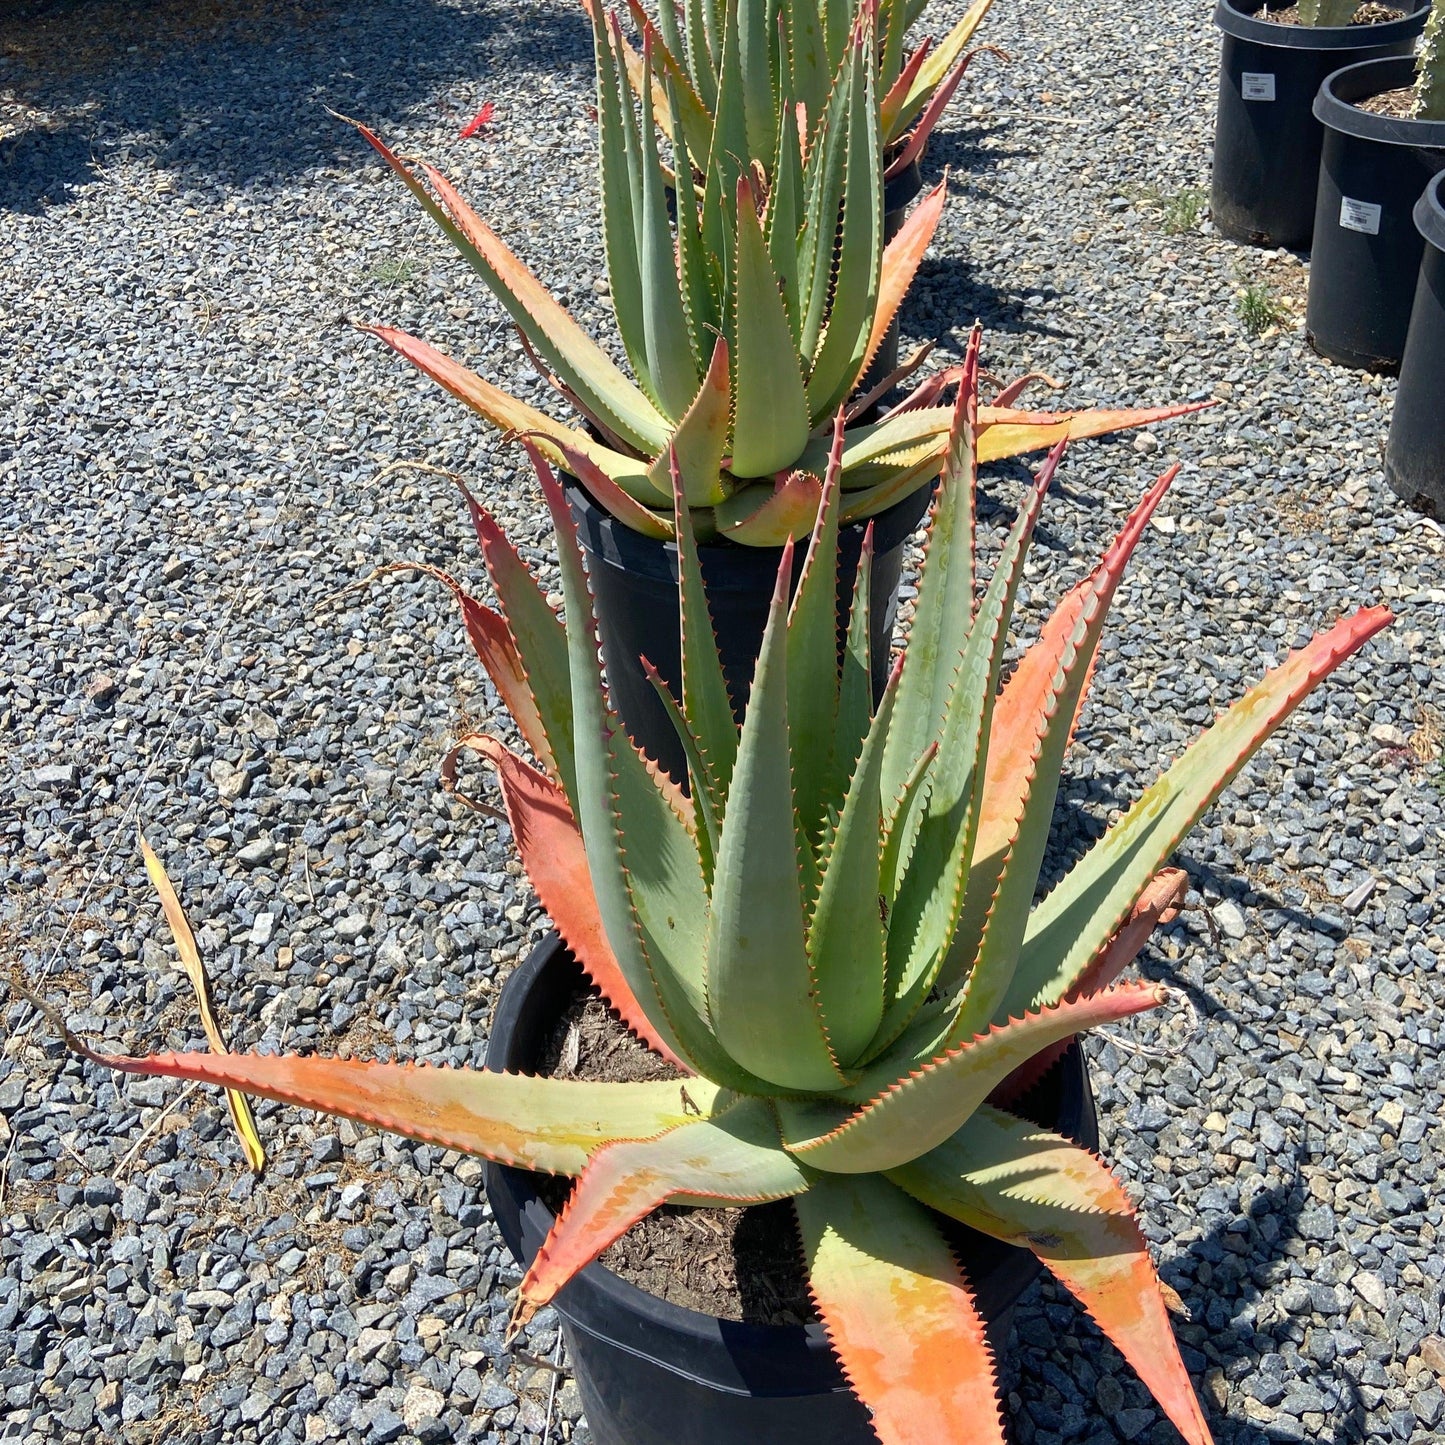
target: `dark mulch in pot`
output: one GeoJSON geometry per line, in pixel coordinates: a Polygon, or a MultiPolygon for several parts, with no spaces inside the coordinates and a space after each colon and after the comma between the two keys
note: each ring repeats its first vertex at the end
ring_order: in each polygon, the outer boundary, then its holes
{"type": "Polygon", "coordinates": [[[1369,97],[1356,103],[1356,108],[1367,113],[1382,115],[1393,118],[1412,119],[1414,106],[1414,87],[1402,87],[1369,97]]]}
{"type": "MultiPolygon", "coordinates": [[[[1349,26],[1365,26],[1385,23],[1404,18],[1406,10],[1377,3],[1371,2],[1358,7],[1348,22],[1349,26]]],[[[1297,4],[1285,8],[1277,9],[1261,8],[1256,17],[1274,24],[1292,25],[1303,25],[1297,4]]]]}

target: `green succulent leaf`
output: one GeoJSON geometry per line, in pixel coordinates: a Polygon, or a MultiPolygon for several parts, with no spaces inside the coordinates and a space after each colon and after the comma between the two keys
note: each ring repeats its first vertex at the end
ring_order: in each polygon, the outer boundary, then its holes
{"type": "MultiPolygon", "coordinates": [[[[736,234],[738,221],[734,202],[739,179],[747,175],[749,158],[743,77],[740,65],[735,0],[726,0],[726,11],[718,11],[722,35],[718,101],[715,115],[711,150],[707,158],[704,181],[703,234],[707,250],[717,261],[725,298],[728,281],[736,275],[736,234]]],[[[723,299],[720,304],[724,333],[736,352],[736,307],[723,299]]]]}
{"type": "Polygon", "coordinates": [[[799,343],[801,322],[798,265],[798,233],[802,218],[797,207],[802,185],[797,118],[793,107],[785,107],[780,121],[778,152],[774,163],[766,215],[766,235],[769,257],[788,316],[795,350],[799,343]]]}
{"type": "Polygon", "coordinates": [[[835,67],[830,61],[826,49],[821,8],[814,0],[782,0],[791,95],[804,105],[806,113],[811,119],[819,115],[826,101],[835,67]]]}
{"type": "Polygon", "coordinates": [[[744,479],[770,475],[791,466],[807,444],[811,424],[803,378],[793,346],[791,326],[768,257],[749,182],[745,178],[737,184],[737,270],[735,297],[734,407],[731,473],[744,479]]]}
{"type": "Polygon", "coordinates": [[[774,16],[774,5],[767,0],[737,0],[729,8],[729,20],[737,24],[740,70],[743,79],[747,145],[746,156],[769,160],[776,154],[778,117],[774,96],[773,59],[776,46],[774,16]]]}
{"type": "Polygon", "coordinates": [[[985,1026],[1009,988],[1048,840],[1063,761],[1097,652],[1107,612],[1128,560],[1178,470],[1173,467],[1151,487],[1087,582],[1071,591],[1045,629],[1041,653],[1031,655],[1008,682],[990,730],[1006,732],[998,751],[1009,772],[996,775],[990,759],[981,807],[990,827],[977,833],[970,854],[968,893],[955,935],[948,973],[967,978],[967,994],[955,1020],[954,1039],[964,1039],[985,1026]]]}
{"type": "Polygon", "coordinates": [[[1159,985],[1121,984],[1083,999],[1059,1004],[996,1027],[961,1046],[909,1067],[893,1055],[866,1070],[857,1081],[837,1091],[834,1099],[783,1099],[778,1101],[784,1141],[791,1152],[805,1164],[830,1172],[857,1174],[893,1169],[937,1147],[962,1127],[998,1084],[1032,1055],[1058,1039],[1152,1008],[1166,1001],[1167,992],[1159,985]],[[856,1099],[862,1106],[851,1110],[843,1099],[856,1099]]]}
{"type": "Polygon", "coordinates": [[[711,889],[720,834],[721,820],[710,786],[705,758],[694,730],[668,683],[648,659],[644,656],[640,661],[643,671],[667,714],[684,751],[696,819],[695,837],[705,889],[711,889]]]}
{"type": "Polygon", "coordinates": [[[729,1205],[762,1203],[802,1193],[809,1188],[814,1173],[794,1160],[781,1146],[776,1119],[765,1100],[740,1099],[719,1110],[711,1120],[690,1122],[652,1139],[618,1139],[593,1155],[522,1282],[517,1325],[550,1300],[561,1286],[639,1220],[665,1202],[729,1205]]]}
{"type": "Polygon", "coordinates": [[[599,912],[612,950],[631,990],[671,1049],[700,1074],[744,1092],[771,1092],[720,1047],[708,1020],[703,975],[708,905],[697,842],[607,704],[602,685],[592,608],[571,513],[564,495],[545,467],[538,471],[558,540],[564,596],[568,614],[580,621],[568,631],[577,767],[575,814],[585,843],[599,912]]]}
{"type": "Polygon", "coordinates": [[[707,946],[707,998],[715,1036],[730,1056],[751,1072],[792,1090],[832,1090],[843,1082],[818,1013],[815,982],[808,957],[788,743],[787,606],[793,547],[785,545],[734,767],[714,881],[707,946]]]}
{"type": "MultiPolygon", "coordinates": [[[[628,0],[628,8],[661,77],[661,90],[667,101],[662,124],[675,148],[685,143],[693,153],[706,156],[711,142],[712,122],[709,105],[704,104],[682,59],[685,53],[677,32],[677,18],[673,6],[657,6],[658,25],[654,26],[651,18],[638,0],[628,0]]],[[[678,174],[685,178],[689,172],[679,164],[678,174]]]]}
{"type": "Polygon", "coordinates": [[[994,0],[975,0],[969,9],[939,44],[931,50],[918,71],[913,85],[898,109],[888,138],[891,142],[900,136],[925,108],[934,94],[957,66],[979,26],[994,0]]]}
{"type": "Polygon", "coordinates": [[[885,901],[880,879],[880,831],[882,824],[881,760],[898,688],[899,673],[896,668],[884,693],[850,783],[839,820],[822,851],[823,871],[808,937],[822,1016],[835,1052],[845,1065],[861,1058],[882,1021],[887,981],[885,901]]]}
{"type": "Polygon", "coordinates": [[[998,1009],[1046,1005],[1064,995],[1113,934],[1186,833],[1281,722],[1318,683],[1393,619],[1385,608],[1359,611],[1318,636],[1262,679],[1187,750],[1088,851],[1029,917],[1012,986],[998,1009]]]}
{"type": "Polygon", "coordinates": [[[938,751],[913,816],[902,821],[905,859],[889,922],[889,1002],[876,1046],[885,1046],[906,1025],[935,981],[947,955],[961,909],[979,813],[991,715],[1013,605],[1028,545],[1054,466],[1045,465],[1020,510],[962,650],[937,737],[938,751]]]}
{"type": "Polygon", "coordinates": [[[871,575],[874,550],[872,524],[865,527],[854,581],[842,658],[837,711],[832,752],[834,776],[851,774],[872,721],[874,707],[872,656],[872,614],[871,575]]]}
{"type": "Polygon", "coordinates": [[[700,351],[706,351],[705,338],[711,335],[720,337],[726,307],[724,303],[724,274],[715,255],[709,253],[705,241],[699,200],[693,177],[693,155],[707,156],[706,150],[694,152],[683,137],[675,142],[678,262],[683,298],[692,335],[700,344],[700,351]]]}
{"type": "Polygon", "coordinates": [[[879,36],[878,81],[879,89],[886,93],[901,72],[907,23],[905,11],[906,0],[879,0],[877,27],[879,36]]]}
{"type": "Polygon", "coordinates": [[[719,534],[748,546],[779,547],[789,540],[797,541],[809,535],[815,522],[822,489],[820,480],[811,473],[794,471],[783,482],[771,488],[760,484],[744,487],[713,510],[719,534]]]}
{"type": "Polygon", "coordinates": [[[546,290],[541,283],[466,204],[440,173],[428,165],[425,172],[447,209],[438,204],[404,164],[370,131],[360,126],[361,133],[386,160],[510,314],[529,341],[569,387],[606,426],[641,451],[652,451],[665,442],[667,423],[650,402],[546,290]]]}
{"type": "Polygon", "coordinates": [[[686,36],[685,46],[688,72],[699,95],[710,115],[715,113],[718,102],[718,67],[722,50],[713,41],[712,7],[711,0],[684,0],[686,36]]]}
{"type": "Polygon", "coordinates": [[[695,353],[684,305],[654,124],[651,78],[651,47],[644,50],[644,77],[641,132],[642,188],[640,213],[642,289],[648,372],[661,410],[671,419],[681,418],[693,403],[699,384],[699,359],[695,353]]]}
{"type": "MultiPolygon", "coordinates": [[[[832,298],[838,215],[843,202],[848,148],[848,81],[852,73],[853,50],[845,47],[825,108],[816,121],[804,170],[807,204],[805,222],[799,234],[799,292],[802,302],[801,353],[810,361],[816,354],[832,298]]],[[[824,415],[832,408],[819,408],[817,414],[824,415]]]]}
{"type": "Polygon", "coordinates": [[[645,465],[633,457],[596,442],[585,432],[563,425],[546,414],[508,395],[424,342],[392,327],[363,327],[365,331],[375,335],[462,402],[500,430],[528,435],[537,440],[544,455],[553,461],[563,462],[563,445],[585,454],[605,473],[611,482],[636,500],[646,503],[667,499],[650,480],[645,465]]]}
{"type": "Polygon", "coordinates": [[[631,89],[615,50],[613,35],[600,0],[591,0],[597,75],[598,134],[601,177],[602,223],[610,292],[619,333],[629,361],[645,390],[651,386],[645,346],[645,318],[637,219],[643,212],[642,184],[631,89]]]}
{"type": "Polygon", "coordinates": [[[787,628],[789,745],[791,751],[794,797],[806,854],[811,857],[818,840],[827,807],[836,803],[842,787],[835,788],[832,752],[840,679],[836,647],[838,570],[838,460],[842,445],[842,415],[835,426],[834,446],[802,572],[791,606],[787,628]]]}
{"type": "Polygon", "coordinates": [[[649,479],[671,498],[673,486],[672,470],[675,463],[687,505],[691,508],[707,508],[723,502],[733,492],[733,485],[722,470],[731,419],[730,357],[726,340],[720,335],[715,340],[711,361],[694,398],[683,414],[667,451],[659,455],[649,469],[649,479]]]}
{"type": "Polygon", "coordinates": [[[890,1180],[922,1203],[1006,1244],[1031,1250],[1071,1290],[1129,1361],[1190,1445],[1211,1445],[1211,1437],[1173,1337],[1154,1265],[1126,1194],[1095,1155],[1056,1134],[985,1104],[954,1136],[925,1155],[887,1173],[890,1180]]]}
{"type": "Polygon", "coordinates": [[[525,665],[525,680],[542,733],[528,738],[538,756],[562,788],[575,812],[577,805],[577,779],[573,737],[573,715],[567,635],[560,618],[550,606],[529,569],[492,518],[468,492],[464,494],[492,585],[502,606],[506,626],[525,665]]]}
{"type": "MultiPolygon", "coordinates": [[[[814,420],[828,416],[852,390],[860,374],[868,348],[877,303],[882,252],[883,209],[878,117],[874,94],[874,37],[871,25],[865,25],[850,52],[845,91],[844,177],[837,247],[838,260],[829,295],[825,328],[808,377],[808,403],[814,420]]],[[[821,268],[814,272],[815,296],[821,268]]]]}
{"type": "Polygon", "coordinates": [[[143,1058],[98,1053],[67,1034],[68,1047],[99,1065],[131,1074],[171,1077],[207,1083],[357,1121],[429,1143],[514,1166],[557,1174],[579,1174],[590,1155],[619,1134],[643,1139],[712,1116],[734,1099],[703,1078],[642,1083],[599,1083],[416,1065],[292,1055],[165,1053],[143,1058]]]}
{"type": "Polygon", "coordinates": [[[976,607],[974,569],[975,492],[971,444],[973,436],[966,410],[969,383],[964,383],[952,421],[949,460],[933,500],[913,620],[911,624],[896,719],[885,745],[882,780],[885,796],[897,797],[904,781],[927,745],[939,736],[976,607]],[[933,553],[948,559],[945,567],[926,565],[933,553]]]}

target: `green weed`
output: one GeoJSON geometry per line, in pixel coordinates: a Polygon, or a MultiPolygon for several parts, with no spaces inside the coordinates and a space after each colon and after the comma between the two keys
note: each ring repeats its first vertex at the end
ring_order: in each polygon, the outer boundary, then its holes
{"type": "Polygon", "coordinates": [[[1247,331],[1251,336],[1259,336],[1272,327],[1283,323],[1289,318],[1289,312],[1271,286],[1263,282],[1253,282],[1245,285],[1240,291],[1236,305],[1237,312],[1247,331]]]}
{"type": "Polygon", "coordinates": [[[1159,213],[1159,226],[1166,234],[1177,235],[1194,231],[1203,215],[1208,201],[1208,191],[1199,187],[1186,187],[1168,194],[1155,185],[1144,183],[1127,183],[1118,187],[1118,192],[1140,209],[1159,213]]]}
{"type": "Polygon", "coordinates": [[[1198,187],[1185,187],[1171,195],[1160,198],[1160,204],[1162,211],[1161,226],[1165,233],[1172,235],[1189,233],[1196,230],[1205,210],[1208,198],[1206,190],[1198,187]]]}
{"type": "Polygon", "coordinates": [[[418,264],[409,258],[385,258],[371,267],[367,274],[370,279],[380,284],[391,287],[404,285],[411,281],[418,272],[418,264]]]}

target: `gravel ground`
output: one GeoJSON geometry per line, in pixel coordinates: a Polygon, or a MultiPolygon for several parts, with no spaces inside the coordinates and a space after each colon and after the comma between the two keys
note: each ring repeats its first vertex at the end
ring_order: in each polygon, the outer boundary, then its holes
{"type": "MultiPolygon", "coordinates": [[[[492,304],[328,106],[375,122],[402,147],[436,157],[588,324],[605,325],[589,119],[590,37],[573,6],[450,0],[208,5],[20,0],[0,18],[0,741],[9,787],[0,803],[5,949],[108,1048],[181,1047],[198,1041],[197,1017],[133,847],[138,820],[161,853],[197,928],[223,1021],[236,1043],[479,1062],[497,984],[545,926],[497,825],[464,813],[437,788],[446,742],[495,707],[442,592],[407,573],[365,582],[378,562],[418,557],[474,577],[476,564],[450,484],[399,462],[464,472],[547,570],[541,511],[513,453],[347,323],[378,318],[421,332],[528,394],[541,386],[492,304]],[[489,98],[496,119],[471,142],[456,131],[489,98]]],[[[1193,199],[1207,183],[1216,47],[1206,7],[999,4],[986,33],[1016,58],[980,61],[927,161],[952,173],[953,203],[903,327],[955,351],[978,313],[995,370],[1047,369],[1072,403],[1222,398],[1216,410],[1150,435],[1080,446],[1067,463],[1028,576],[1027,618],[1079,574],[1161,463],[1185,469],[1122,594],[1060,810],[1060,862],[1261,668],[1348,607],[1384,600],[1400,621],[1302,708],[1185,847],[1195,906],[1157,939],[1143,967],[1182,986],[1191,1006],[1091,1040],[1105,1136],[1181,1303],[1177,1327],[1219,1441],[1433,1441],[1445,1427],[1440,1242],[1442,930],[1445,548],[1439,528],[1397,511],[1379,467],[1392,384],[1324,366],[1302,344],[1302,260],[1219,243],[1193,199]],[[1283,318],[1251,336],[1237,295],[1247,284],[1283,318]]],[[[271,1167],[250,1179],[217,1098],[162,1081],[120,1081],[65,1057],[20,1005],[5,1004],[0,1071],[0,1342],[0,1438],[33,1441],[586,1440],[574,1384],[555,1371],[556,1316],[544,1310],[514,1354],[500,1340],[517,1272],[501,1251],[472,1161],[260,1104],[271,1167]]],[[[1026,1295],[1006,1373],[1020,1443],[1176,1440],[1128,1369],[1060,1291],[1026,1295]]],[[[1023,472],[1001,467],[987,480],[989,536],[1007,523],[1023,472]]],[[[962,6],[936,0],[938,32],[962,6]]]]}

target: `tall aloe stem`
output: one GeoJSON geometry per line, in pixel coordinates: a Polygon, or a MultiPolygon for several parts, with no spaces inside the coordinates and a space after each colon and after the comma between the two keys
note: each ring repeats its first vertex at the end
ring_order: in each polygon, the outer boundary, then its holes
{"type": "Polygon", "coordinates": [[[1445,8],[1438,2],[1433,8],[1425,28],[1417,58],[1417,72],[1413,114],[1416,119],[1445,121],[1445,8]]]}

